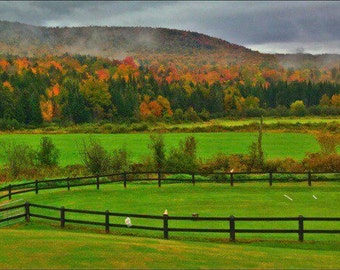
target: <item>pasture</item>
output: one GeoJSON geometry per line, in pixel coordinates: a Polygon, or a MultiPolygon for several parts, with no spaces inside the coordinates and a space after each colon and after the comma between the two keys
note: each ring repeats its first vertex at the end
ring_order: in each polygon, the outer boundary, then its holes
{"type": "MultiPolygon", "coordinates": [[[[82,163],[80,152],[83,147],[83,141],[88,142],[91,138],[101,143],[106,149],[110,151],[116,148],[126,147],[133,161],[138,162],[151,152],[148,148],[150,141],[150,135],[142,133],[138,134],[75,134],[51,134],[47,135],[39,134],[0,134],[0,145],[7,142],[23,143],[31,146],[36,149],[42,136],[50,137],[60,151],[60,165],[63,166],[82,163]]],[[[252,142],[257,140],[257,132],[217,132],[215,133],[165,133],[164,137],[166,148],[177,147],[180,140],[184,140],[187,136],[191,135],[195,137],[197,142],[197,156],[205,160],[219,153],[231,154],[248,153],[252,142]]],[[[263,133],[263,148],[267,158],[278,158],[291,157],[295,159],[300,160],[304,157],[306,152],[318,152],[319,146],[314,136],[310,134],[294,133],[267,133],[263,133]]],[[[4,164],[4,157],[0,156],[0,165],[4,164]]]]}
{"type": "MultiPolygon", "coordinates": [[[[162,240],[162,232],[150,232],[125,228],[112,228],[109,234],[105,234],[104,228],[97,226],[66,224],[63,230],[57,221],[44,221],[33,217],[28,224],[21,223],[0,230],[2,242],[0,256],[2,267],[9,268],[100,268],[267,268],[336,268],[339,264],[339,235],[317,234],[306,234],[304,243],[297,242],[297,234],[239,234],[235,243],[229,242],[228,235],[213,233],[180,233],[170,232],[169,240],[162,240]]],[[[278,183],[270,187],[265,183],[239,183],[233,187],[223,184],[199,183],[194,186],[188,183],[163,184],[159,189],[156,182],[130,184],[125,190],[121,184],[113,184],[101,185],[99,191],[93,186],[73,188],[69,191],[63,189],[42,191],[38,194],[28,193],[16,195],[14,199],[24,199],[32,203],[71,208],[103,211],[108,210],[116,212],[161,215],[167,208],[169,215],[190,216],[194,211],[203,217],[234,215],[240,217],[282,217],[302,215],[306,217],[316,216],[323,217],[338,216],[338,206],[340,186],[338,182],[329,182],[315,183],[311,188],[304,183],[278,183]],[[283,194],[288,194],[294,201],[288,200],[283,194]]],[[[236,223],[236,227],[251,228],[276,228],[297,227],[297,221],[285,223],[277,222],[269,225],[262,223],[236,223]]],[[[328,224],[324,222],[314,224],[306,222],[307,229],[328,228],[339,229],[337,223],[328,224]]],[[[173,225],[169,220],[169,227],[197,227],[202,226],[200,222],[187,220],[173,225]]],[[[224,222],[215,225],[206,220],[203,226],[213,228],[229,226],[224,222]]],[[[150,221],[139,221],[135,218],[131,218],[133,225],[150,225],[150,221]]],[[[69,218],[81,218],[78,213],[70,214],[69,218]]],[[[124,218],[122,217],[115,221],[124,224],[124,218]]],[[[84,220],[93,218],[82,215],[84,220]]],[[[45,214],[52,215],[46,208],[45,214]]]]}

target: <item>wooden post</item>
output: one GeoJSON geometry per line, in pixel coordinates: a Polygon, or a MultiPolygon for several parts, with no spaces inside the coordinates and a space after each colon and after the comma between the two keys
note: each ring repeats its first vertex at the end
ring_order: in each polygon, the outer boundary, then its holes
{"type": "Polygon", "coordinates": [[[35,183],[35,193],[38,194],[38,180],[36,180],[35,183]]]}
{"type": "Polygon", "coordinates": [[[30,221],[30,206],[29,202],[26,202],[25,205],[25,221],[28,222],[30,221]]]}
{"type": "Polygon", "coordinates": [[[10,201],[12,197],[12,187],[10,183],[8,186],[8,195],[10,201]]]}
{"type": "Polygon", "coordinates": [[[123,174],[124,186],[125,189],[127,185],[127,175],[125,171],[123,174]]]}
{"type": "Polygon", "coordinates": [[[70,191],[70,181],[71,180],[67,179],[67,183],[68,191],[70,191]]]}
{"type": "Polygon", "coordinates": [[[167,214],[163,214],[163,227],[164,239],[168,239],[168,216],[167,214]]]}
{"type": "Polygon", "coordinates": [[[232,214],[230,217],[229,223],[230,231],[230,241],[235,242],[236,237],[235,236],[235,218],[232,214]]]}
{"type": "Polygon", "coordinates": [[[272,186],[272,182],[273,178],[272,176],[272,172],[270,172],[269,175],[269,185],[272,186]]]}
{"type": "Polygon", "coordinates": [[[303,216],[301,215],[299,215],[299,222],[298,220],[299,224],[299,241],[302,242],[303,242],[304,238],[304,229],[303,220],[303,216]]]}
{"type": "Polygon", "coordinates": [[[158,187],[161,187],[161,173],[162,172],[158,171],[158,187]]]}
{"type": "Polygon", "coordinates": [[[99,188],[99,176],[96,176],[96,184],[98,190],[99,188]]]}
{"type": "Polygon", "coordinates": [[[60,216],[61,228],[64,228],[65,224],[65,209],[66,208],[62,207],[60,209],[60,216]]]}
{"type": "Polygon", "coordinates": [[[311,176],[311,171],[308,171],[308,186],[311,186],[312,177],[311,176]]]}
{"type": "Polygon", "coordinates": [[[233,174],[234,173],[230,173],[230,185],[233,186],[234,185],[233,174]]]}
{"type": "Polygon", "coordinates": [[[192,182],[194,186],[195,184],[195,175],[196,174],[192,173],[192,182]]]}
{"type": "Polygon", "coordinates": [[[110,211],[106,210],[105,215],[105,232],[108,233],[109,233],[110,229],[109,222],[109,212],[110,211]]]}

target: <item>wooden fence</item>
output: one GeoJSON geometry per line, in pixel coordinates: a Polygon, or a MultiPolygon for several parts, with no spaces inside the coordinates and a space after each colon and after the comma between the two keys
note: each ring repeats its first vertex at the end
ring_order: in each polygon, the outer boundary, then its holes
{"type": "Polygon", "coordinates": [[[201,182],[209,182],[229,184],[232,186],[237,183],[248,181],[267,181],[270,187],[275,182],[283,182],[287,181],[304,182],[311,186],[312,182],[325,181],[340,181],[340,172],[278,172],[247,172],[221,173],[177,172],[159,172],[126,172],[111,174],[58,179],[48,180],[38,180],[31,182],[19,184],[9,185],[0,189],[0,199],[6,198],[11,199],[13,195],[29,192],[34,192],[38,194],[40,190],[50,189],[65,188],[69,190],[73,187],[85,186],[90,185],[95,185],[98,190],[101,185],[116,182],[122,182],[125,189],[128,183],[143,181],[157,181],[159,188],[163,183],[180,182],[186,182],[194,184],[201,182]],[[328,178],[327,175],[333,175],[333,178],[328,178]]]}
{"type": "MultiPolygon", "coordinates": [[[[304,234],[339,234],[340,230],[332,229],[333,230],[321,229],[312,229],[306,230],[304,227],[304,221],[323,222],[340,222],[340,217],[306,217],[302,216],[294,217],[237,217],[233,216],[225,217],[202,217],[194,216],[190,217],[180,216],[170,216],[166,214],[160,215],[145,215],[125,213],[117,213],[108,211],[95,211],[71,209],[63,207],[57,207],[42,205],[26,202],[27,203],[1,209],[0,212],[20,208],[24,208],[24,213],[11,217],[11,219],[19,219],[24,217],[27,223],[33,218],[45,219],[59,222],[60,226],[64,228],[66,224],[80,224],[100,226],[104,228],[106,233],[110,232],[111,228],[125,228],[129,230],[149,230],[162,232],[164,239],[169,239],[169,232],[184,232],[219,233],[223,234],[232,241],[236,241],[236,234],[245,233],[283,234],[297,234],[300,242],[304,241],[304,234]],[[238,229],[236,225],[242,222],[272,222],[275,221],[287,222],[296,221],[296,227],[291,229],[238,229]],[[170,227],[168,222],[173,220],[178,221],[195,221],[195,224],[200,221],[206,221],[213,222],[217,221],[226,223],[225,229],[209,228],[188,228],[170,227]],[[133,225],[129,227],[123,224],[111,223],[110,217],[129,217],[141,219],[156,220],[162,220],[162,227],[148,226],[137,226],[133,225]],[[68,218],[68,213],[75,213],[94,216],[101,216],[103,221],[97,221],[81,220],[68,218]],[[39,213],[39,209],[43,209],[55,212],[55,216],[49,216],[43,213],[39,213]]],[[[0,223],[8,220],[2,219],[0,223]]]]}

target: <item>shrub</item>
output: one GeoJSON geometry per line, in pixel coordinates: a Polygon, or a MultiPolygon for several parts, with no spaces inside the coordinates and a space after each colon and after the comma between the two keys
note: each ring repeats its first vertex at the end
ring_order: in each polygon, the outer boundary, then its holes
{"type": "Polygon", "coordinates": [[[88,171],[92,173],[93,174],[99,174],[108,173],[110,168],[110,156],[109,154],[98,142],[91,140],[89,144],[90,145],[86,145],[84,141],[83,145],[83,149],[81,153],[82,159],[83,162],[88,171]]]}
{"type": "Polygon", "coordinates": [[[210,172],[210,173],[217,170],[225,171],[229,169],[229,160],[227,155],[223,153],[218,153],[213,157],[205,162],[206,163],[201,163],[200,166],[201,171],[206,172],[210,172]]]}
{"type": "Polygon", "coordinates": [[[45,136],[41,138],[40,143],[40,147],[36,152],[35,158],[37,162],[37,165],[44,166],[54,166],[58,165],[58,161],[60,153],[52,141],[52,139],[45,136]]]}
{"type": "Polygon", "coordinates": [[[327,155],[319,153],[309,153],[307,157],[303,159],[302,163],[306,170],[310,170],[316,172],[338,172],[340,167],[340,155],[336,154],[331,154],[327,155]]]}
{"type": "Polygon", "coordinates": [[[192,136],[190,136],[186,138],[185,142],[181,141],[180,140],[179,147],[177,148],[172,148],[166,161],[166,168],[171,171],[186,172],[194,172],[197,168],[198,167],[196,155],[196,148],[197,144],[195,138],[192,136]]]}
{"type": "Polygon", "coordinates": [[[118,149],[114,150],[112,155],[110,164],[113,171],[118,172],[129,171],[131,167],[130,165],[128,153],[126,149],[124,148],[122,149],[118,149]]]}
{"type": "Polygon", "coordinates": [[[155,169],[160,170],[164,168],[165,160],[165,146],[163,136],[160,134],[154,134],[150,135],[151,142],[148,146],[150,150],[151,148],[152,154],[152,158],[153,164],[155,169]]]}
{"type": "Polygon", "coordinates": [[[13,119],[1,118],[0,121],[0,130],[15,130],[20,128],[21,126],[19,122],[17,120],[13,119]]]}
{"type": "Polygon", "coordinates": [[[8,169],[9,174],[13,177],[15,178],[26,171],[33,168],[34,166],[33,162],[34,156],[34,152],[31,147],[25,144],[8,144],[3,146],[4,148],[4,155],[8,169]]]}
{"type": "Polygon", "coordinates": [[[334,135],[329,133],[318,133],[317,135],[316,133],[316,138],[320,146],[321,152],[321,153],[326,154],[335,154],[336,152],[336,148],[339,144],[340,146],[340,137],[338,134],[334,135]]]}

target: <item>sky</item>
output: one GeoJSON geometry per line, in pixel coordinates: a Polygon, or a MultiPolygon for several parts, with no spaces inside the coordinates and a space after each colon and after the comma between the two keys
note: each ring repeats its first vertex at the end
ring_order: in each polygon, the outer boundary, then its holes
{"type": "Polygon", "coordinates": [[[95,25],[102,26],[137,26],[160,27],[198,32],[222,39],[232,43],[244,46],[251,49],[266,53],[310,53],[314,54],[333,53],[340,54],[340,2],[334,1],[0,1],[0,20],[13,21],[39,26],[56,27],[66,26],[70,27],[95,25]]]}

